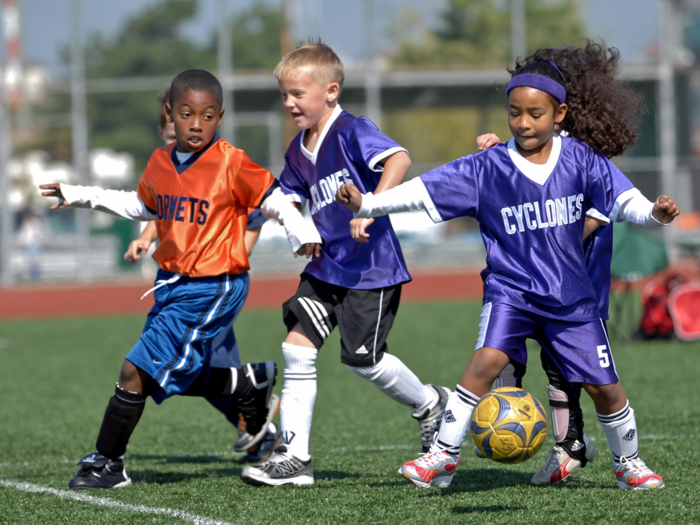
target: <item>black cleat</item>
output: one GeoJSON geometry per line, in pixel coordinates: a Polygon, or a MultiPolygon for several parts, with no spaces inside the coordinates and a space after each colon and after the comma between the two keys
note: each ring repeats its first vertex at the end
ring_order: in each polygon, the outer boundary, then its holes
{"type": "Polygon", "coordinates": [[[280,444],[281,438],[281,432],[274,423],[270,423],[263,438],[258,444],[253,446],[248,449],[247,454],[239,459],[239,463],[243,464],[248,463],[257,464],[265,462],[270,456],[275,448],[280,444]]]}
{"type": "Polygon", "coordinates": [[[247,450],[264,438],[268,425],[279,410],[280,398],[272,393],[272,389],[276,381],[277,370],[276,365],[272,360],[267,362],[244,365],[245,372],[250,384],[238,400],[238,407],[241,417],[241,422],[239,426],[239,436],[234,445],[234,451],[239,452],[247,450]]]}
{"type": "Polygon", "coordinates": [[[74,490],[89,489],[120,488],[131,484],[131,480],[127,475],[122,459],[111,460],[96,452],[83,457],[77,464],[82,466],[78,473],[69,483],[69,488],[74,490]]]}

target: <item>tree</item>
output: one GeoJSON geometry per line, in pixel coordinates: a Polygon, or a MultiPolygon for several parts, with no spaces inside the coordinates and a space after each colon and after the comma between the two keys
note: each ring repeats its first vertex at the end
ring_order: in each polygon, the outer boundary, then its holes
{"type": "MultiPolygon", "coordinates": [[[[510,35],[511,20],[509,2],[496,2],[492,0],[449,0],[449,5],[441,15],[439,27],[432,29],[418,42],[410,40],[408,35],[400,40],[399,47],[392,57],[394,65],[429,66],[495,65],[502,66],[512,61],[510,35]]],[[[575,0],[525,0],[527,51],[531,52],[540,47],[553,46],[564,43],[579,43],[584,34],[584,26],[575,0]]]]}
{"type": "MultiPolygon", "coordinates": [[[[106,39],[98,35],[90,36],[86,46],[86,74],[89,79],[162,76],[171,78],[183,70],[194,68],[216,71],[216,48],[217,36],[215,32],[202,45],[192,41],[184,35],[183,26],[195,16],[199,5],[199,0],[163,0],[145,8],[124,24],[114,38],[106,39]]],[[[88,98],[88,114],[91,148],[105,147],[134,154],[137,173],[143,169],[153,150],[161,145],[156,133],[157,119],[157,95],[159,90],[116,93],[90,94],[88,98]]],[[[236,69],[266,68],[270,72],[280,57],[280,15],[276,9],[260,2],[252,5],[244,12],[232,17],[233,31],[234,65],[236,69]]],[[[70,161],[69,130],[44,134],[26,148],[40,146],[70,161]]],[[[54,96],[43,108],[37,108],[37,113],[49,113],[66,112],[70,107],[70,101],[65,95],[54,96]]],[[[64,49],[63,59],[69,65],[71,55],[64,49]]]]}

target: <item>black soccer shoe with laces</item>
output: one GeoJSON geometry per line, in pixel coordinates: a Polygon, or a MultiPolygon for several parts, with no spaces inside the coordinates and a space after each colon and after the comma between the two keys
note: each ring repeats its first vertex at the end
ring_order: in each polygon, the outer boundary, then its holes
{"type": "Polygon", "coordinates": [[[243,452],[258,443],[264,437],[270,422],[279,409],[280,398],[272,393],[272,389],[276,382],[277,367],[273,360],[260,363],[247,364],[243,367],[248,381],[248,385],[241,395],[238,401],[238,408],[241,418],[239,426],[239,436],[234,445],[234,451],[243,452]]]}
{"type": "Polygon", "coordinates": [[[77,464],[82,466],[74,478],[69,483],[69,488],[74,490],[91,489],[118,488],[124,487],[131,484],[131,480],[127,475],[122,459],[111,460],[96,452],[83,457],[77,464]]]}
{"type": "MultiPolygon", "coordinates": [[[[258,444],[251,447],[247,450],[247,454],[239,459],[239,463],[244,464],[259,464],[265,462],[270,456],[280,443],[281,439],[281,432],[274,423],[270,423],[264,435],[264,436],[258,444]]],[[[272,398],[278,397],[273,394],[272,398]]]]}

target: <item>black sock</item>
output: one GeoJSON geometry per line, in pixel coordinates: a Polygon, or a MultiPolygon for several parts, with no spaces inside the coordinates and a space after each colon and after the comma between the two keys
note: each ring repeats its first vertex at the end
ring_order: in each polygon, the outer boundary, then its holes
{"type": "Polygon", "coordinates": [[[134,393],[123,390],[117,383],[115,390],[115,395],[110,398],[99,433],[96,446],[99,453],[110,459],[115,460],[124,454],[130,437],[144,410],[146,398],[145,394],[134,393]]]}

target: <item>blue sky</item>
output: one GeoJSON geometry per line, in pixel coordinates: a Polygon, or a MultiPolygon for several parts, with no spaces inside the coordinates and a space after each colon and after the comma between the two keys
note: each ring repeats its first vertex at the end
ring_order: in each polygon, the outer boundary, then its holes
{"type": "MultiPolygon", "coordinates": [[[[624,62],[636,62],[643,58],[645,49],[656,41],[656,0],[580,0],[591,37],[603,37],[609,45],[620,48],[624,62]]],[[[364,10],[365,0],[296,0],[296,29],[298,38],[313,35],[320,35],[333,46],[348,66],[362,61],[365,53],[364,10]]],[[[64,76],[68,72],[60,65],[59,48],[70,43],[70,0],[19,0],[22,14],[22,47],[25,60],[46,64],[54,76],[64,76]]],[[[83,24],[86,35],[99,32],[108,38],[114,35],[124,21],[154,0],[83,0],[83,24]]],[[[410,8],[421,18],[426,25],[434,24],[446,0],[374,0],[377,16],[377,29],[383,36],[379,44],[386,46],[389,41],[388,32],[395,28],[402,9],[410,8]]],[[[195,38],[207,35],[216,24],[217,0],[200,0],[201,8],[195,21],[186,28],[188,34],[195,38]]],[[[228,0],[229,12],[234,13],[248,7],[254,0],[228,0]]],[[[279,5],[279,0],[264,0],[273,5],[279,5]]]]}

